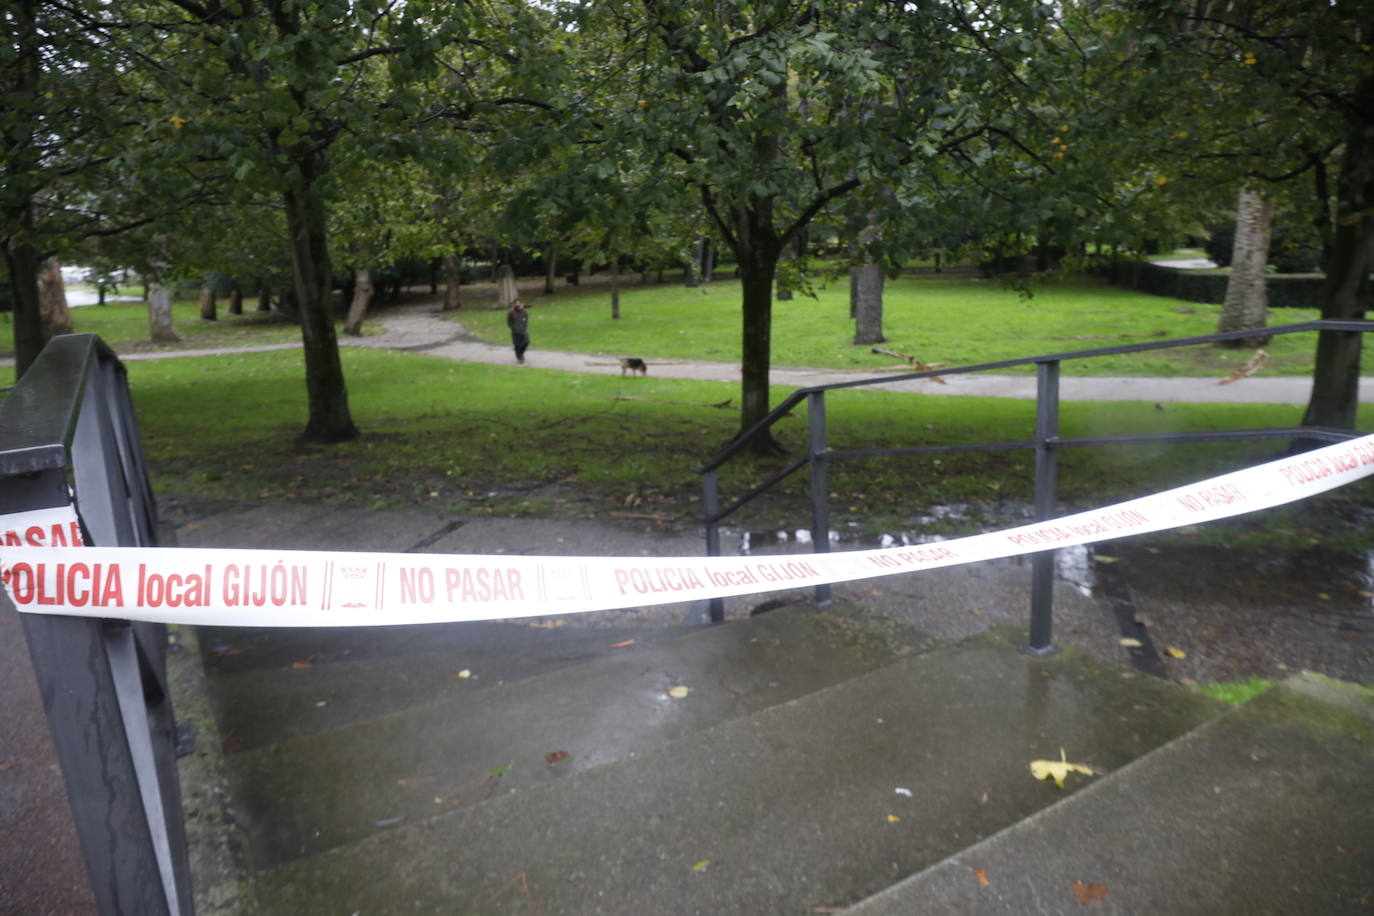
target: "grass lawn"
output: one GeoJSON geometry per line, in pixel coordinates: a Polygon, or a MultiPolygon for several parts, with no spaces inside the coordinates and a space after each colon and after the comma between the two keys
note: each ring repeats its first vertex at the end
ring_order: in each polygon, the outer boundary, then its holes
{"type": "MultiPolygon", "coordinates": [[[[884,299],[884,329],[890,349],[915,355],[925,362],[960,365],[1127,344],[1159,337],[1182,337],[1215,332],[1220,307],[1131,292],[1085,278],[1037,285],[1029,298],[996,279],[903,277],[888,283],[884,299]]],[[[636,286],[621,293],[621,319],[611,320],[608,288],[561,291],[553,296],[530,296],[532,345],[606,355],[634,355],[646,358],[738,361],[740,348],[740,287],[738,281],[719,280],[697,290],[674,284],[636,286]]],[[[894,360],[852,344],[853,322],[848,316],[848,283],[837,281],[816,290],[817,296],[775,303],[773,315],[773,365],[852,369],[892,365],[894,360]]],[[[1063,364],[1066,375],[1225,376],[1249,360],[1251,352],[1201,347],[1105,357],[1063,364]]],[[[1315,335],[1282,336],[1271,341],[1265,374],[1302,375],[1312,372],[1315,335]]],[[[503,313],[478,304],[453,316],[477,336],[500,342],[507,339],[503,313]]],[[[1270,324],[1293,323],[1318,318],[1313,310],[1282,309],[1273,311],[1270,324]]]]}
{"type": "MultiPolygon", "coordinates": [[[[138,302],[113,302],[102,306],[92,305],[70,309],[74,333],[96,333],[118,353],[151,352],[184,349],[200,349],[300,342],[300,327],[277,314],[255,312],[256,302],[246,301],[244,315],[230,315],[224,302],[220,302],[217,321],[203,321],[199,315],[199,304],[193,301],[177,301],[172,304],[174,330],[183,339],[178,343],[156,344],[149,340],[148,305],[138,302]]],[[[13,331],[11,314],[0,315],[0,340],[4,341],[5,355],[12,355],[13,331]]]]}
{"type": "MultiPolygon", "coordinates": [[[[457,363],[424,355],[348,348],[343,354],[355,419],[365,435],[358,441],[328,448],[297,449],[292,443],[306,416],[299,354],[291,351],[128,363],[128,367],[157,494],[196,499],[299,499],[378,507],[429,507],[461,513],[602,517],[626,512],[657,517],[667,523],[690,524],[699,513],[700,485],[694,470],[736,431],[738,412],[706,406],[737,396],[734,384],[567,374],[545,370],[457,363]]],[[[836,529],[907,530],[934,505],[956,502],[968,506],[970,516],[960,523],[936,523],[925,530],[970,530],[985,521],[1002,520],[1031,498],[1032,460],[1027,452],[836,462],[830,479],[836,529]]],[[[839,449],[1028,438],[1035,414],[1032,402],[852,391],[834,395],[830,404],[831,443],[839,449]]],[[[1092,506],[1174,485],[1273,456],[1274,442],[1199,446],[1068,450],[1062,463],[1060,492],[1066,505],[1092,506]]],[[[1299,408],[1229,405],[1173,405],[1161,412],[1151,402],[1065,405],[1064,434],[1276,425],[1297,422],[1299,408]]],[[[794,474],[780,492],[756,503],[740,522],[807,526],[805,477],[794,474]]],[[[721,485],[728,499],[781,466],[776,460],[734,463],[721,485]]],[[[1335,522],[1363,488],[1353,487],[1302,510],[1335,522]]],[[[800,450],[805,432],[800,416],[779,431],[785,445],[800,450]]],[[[1316,521],[1279,522],[1273,537],[1301,529],[1307,539],[1316,521]]]]}

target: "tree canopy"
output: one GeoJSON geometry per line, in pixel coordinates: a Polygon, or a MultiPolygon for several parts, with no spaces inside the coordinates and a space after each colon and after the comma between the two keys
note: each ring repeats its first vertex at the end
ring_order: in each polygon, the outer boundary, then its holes
{"type": "MultiPolygon", "coordinates": [[[[558,0],[546,4],[511,0],[19,0],[4,10],[0,63],[0,236],[10,283],[21,372],[44,342],[35,290],[44,258],[84,251],[142,269],[249,276],[289,274],[304,344],[309,442],[355,437],[334,328],[335,267],[373,267],[392,257],[448,258],[476,241],[537,246],[575,258],[683,259],[708,234],[730,249],[741,275],[742,434],[767,413],[772,307],[780,264],[799,239],[822,230],[856,261],[898,266],[918,246],[1020,256],[1031,246],[1139,246],[1145,239],[1197,232],[1235,201],[1241,179],[1303,187],[1325,252],[1328,318],[1364,315],[1374,223],[1374,59],[1369,31],[1374,0],[1060,0],[813,0],[558,0]]],[[[1308,424],[1352,425],[1359,335],[1323,337],[1308,424]]]]}

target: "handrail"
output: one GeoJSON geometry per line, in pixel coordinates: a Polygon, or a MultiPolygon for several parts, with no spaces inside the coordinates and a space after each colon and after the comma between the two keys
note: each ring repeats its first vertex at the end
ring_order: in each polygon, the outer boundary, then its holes
{"type": "MultiPolygon", "coordinates": [[[[26,613],[20,616],[99,912],[181,916],[192,913],[190,877],[175,760],[175,727],[166,677],[167,633],[164,625],[26,613]]],[[[0,515],[74,506],[86,543],[104,546],[155,546],[155,510],[124,368],[110,349],[93,334],[56,336],[43,350],[0,407],[0,515]]]]}
{"type": "MultiPolygon", "coordinates": [[[[1319,427],[1292,427],[1108,436],[1063,437],[1058,434],[1060,366],[1065,361],[1314,331],[1374,332],[1374,320],[1324,319],[1263,328],[1158,340],[1083,350],[1065,351],[1015,359],[797,388],[757,423],[728,443],[715,457],[697,469],[703,481],[707,554],[720,555],[720,522],[803,466],[811,467],[812,543],[817,552],[829,551],[828,489],[825,484],[829,463],[853,458],[1029,448],[1035,450],[1035,520],[1053,519],[1055,513],[1058,451],[1064,447],[1169,442],[1229,441],[1301,437],[1336,442],[1355,435],[1350,431],[1319,427]],[[936,377],[992,371],[1032,365],[1037,368],[1036,433],[1032,440],[896,448],[831,450],[825,436],[825,392],[875,386],[936,377]],[[807,401],[810,430],[808,452],[722,508],[716,471],[745,448],[749,441],[792,412],[803,400],[807,401]]],[[[1051,632],[1054,549],[1032,554],[1031,624],[1028,651],[1038,655],[1052,652],[1051,632]]],[[[723,601],[712,599],[709,611],[712,621],[724,620],[723,601]]],[[[816,603],[825,605],[830,599],[829,585],[816,589],[816,603]]]]}
{"type": "Polygon", "coordinates": [[[1037,364],[1049,361],[1062,361],[1205,344],[1229,340],[1239,340],[1315,331],[1349,331],[1368,332],[1374,328],[1374,321],[1323,319],[1252,330],[1224,332],[1181,338],[1172,338],[1094,349],[1069,351],[963,366],[920,371],[806,387],[797,389],[754,425],[734,438],[711,460],[697,469],[698,473],[715,470],[746,446],[753,437],[786,415],[810,393],[889,384],[935,377],[977,373],[1037,364]]]}

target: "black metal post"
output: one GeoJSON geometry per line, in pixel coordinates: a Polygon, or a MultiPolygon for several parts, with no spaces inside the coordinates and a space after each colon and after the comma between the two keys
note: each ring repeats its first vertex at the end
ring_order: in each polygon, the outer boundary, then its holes
{"type": "MultiPolygon", "coordinates": [[[[1037,404],[1036,408],[1034,509],[1036,521],[1048,520],[1056,515],[1057,465],[1057,443],[1059,432],[1059,392],[1060,364],[1057,360],[1037,363],[1037,404]]],[[[1037,656],[1046,656],[1058,650],[1052,642],[1053,589],[1056,551],[1048,550],[1032,554],[1031,613],[1029,639],[1024,651],[1037,656]]]]}
{"type": "MultiPolygon", "coordinates": [[[[705,520],[707,556],[721,556],[720,535],[718,518],[719,512],[719,494],[717,477],[715,471],[708,471],[703,474],[703,508],[705,520]]],[[[724,621],[724,599],[717,597],[708,600],[709,616],[713,624],[724,621]]]]}
{"type": "MultiPolygon", "coordinates": [[[[810,483],[812,503],[812,519],[813,553],[830,553],[830,524],[828,506],[828,451],[824,391],[819,390],[808,393],[808,410],[810,483]]],[[[828,584],[815,586],[814,603],[821,608],[833,601],[832,585],[828,584]]]]}
{"type": "MultiPolygon", "coordinates": [[[[192,912],[193,905],[175,762],[175,728],[165,674],[166,628],[161,625],[27,613],[20,616],[99,912],[183,916],[192,912]]],[[[70,504],[69,480],[75,483],[76,508],[93,543],[111,546],[139,546],[155,544],[152,503],[125,378],[114,356],[92,334],[55,338],[0,408],[0,515],[70,504]]]]}

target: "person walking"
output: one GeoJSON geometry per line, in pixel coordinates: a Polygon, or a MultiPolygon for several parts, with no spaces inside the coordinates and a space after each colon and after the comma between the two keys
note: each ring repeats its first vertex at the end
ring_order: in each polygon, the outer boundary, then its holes
{"type": "Polygon", "coordinates": [[[516,297],[507,313],[506,320],[510,331],[515,354],[518,362],[524,364],[524,354],[530,342],[528,331],[528,313],[522,300],[516,297]]]}

